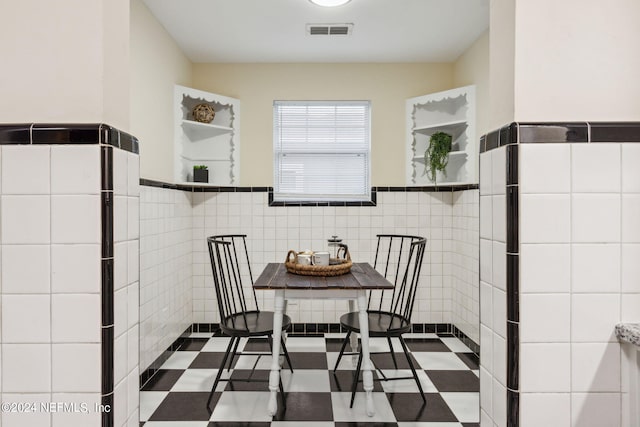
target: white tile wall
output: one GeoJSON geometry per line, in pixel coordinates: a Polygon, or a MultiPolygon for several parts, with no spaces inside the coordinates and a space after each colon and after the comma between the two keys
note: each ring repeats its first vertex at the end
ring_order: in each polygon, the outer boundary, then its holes
{"type": "Polygon", "coordinates": [[[640,312],[634,305],[640,302],[640,234],[636,220],[640,215],[640,192],[637,163],[640,159],[640,147],[636,144],[524,144],[520,146],[520,187],[522,191],[520,208],[521,254],[521,357],[520,362],[521,384],[521,426],[549,425],[560,426],[624,426],[620,414],[628,413],[628,401],[622,398],[624,385],[621,373],[621,348],[614,336],[614,325],[621,321],[640,322],[640,312]],[[544,404],[545,412],[538,411],[544,404]]]}
{"type": "Polygon", "coordinates": [[[480,154],[481,175],[480,190],[480,216],[479,220],[481,285],[480,290],[480,352],[481,426],[506,426],[506,324],[506,219],[506,147],[480,154]],[[491,393],[490,398],[484,395],[491,393]],[[482,182],[483,178],[489,182],[482,182]]]}
{"type": "MultiPolygon", "coordinates": [[[[42,419],[30,419],[33,425],[74,426],[99,424],[100,414],[92,412],[93,402],[100,402],[101,380],[101,167],[99,146],[58,145],[48,146],[0,146],[0,176],[3,184],[0,196],[0,267],[1,328],[0,333],[0,401],[80,402],[90,404],[90,414],[48,414],[42,419]]],[[[124,222],[125,240],[124,284],[132,295],[126,294],[126,302],[133,304],[136,315],[125,317],[125,339],[127,346],[115,355],[116,362],[125,361],[125,370],[135,378],[136,386],[139,370],[137,308],[138,274],[128,271],[128,262],[137,269],[138,245],[138,156],[115,149],[116,159],[124,159],[123,176],[116,178],[117,183],[124,179],[124,193],[117,195],[125,198],[124,215],[116,216],[115,223],[124,222]],[[134,222],[129,230],[127,222],[134,222]]],[[[131,416],[137,417],[137,386],[127,406],[125,421],[131,416]]],[[[25,419],[2,413],[2,426],[24,425],[25,419]]]]}
{"type": "MultiPolygon", "coordinates": [[[[182,191],[143,186],[140,190],[140,252],[139,271],[140,366],[146,370],[180,335],[189,326],[194,323],[192,295],[192,248],[193,242],[191,194],[182,191]]],[[[128,280],[135,279],[137,273],[130,267],[128,280]]],[[[204,264],[201,264],[203,271],[198,277],[204,279],[204,264]]]]}

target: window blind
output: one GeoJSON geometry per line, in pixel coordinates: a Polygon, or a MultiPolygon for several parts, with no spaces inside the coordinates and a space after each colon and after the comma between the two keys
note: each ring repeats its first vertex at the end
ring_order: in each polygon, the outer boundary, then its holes
{"type": "Polygon", "coordinates": [[[274,201],[355,201],[370,200],[370,103],[366,101],[275,101],[274,106],[274,201]]]}

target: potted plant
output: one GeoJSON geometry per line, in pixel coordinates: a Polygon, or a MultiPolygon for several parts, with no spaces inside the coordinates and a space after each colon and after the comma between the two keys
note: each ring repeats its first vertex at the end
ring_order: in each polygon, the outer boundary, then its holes
{"type": "Polygon", "coordinates": [[[208,175],[208,167],[205,165],[195,165],[193,168],[193,181],[196,182],[200,182],[207,183],[209,182],[208,175]]]}
{"type": "Polygon", "coordinates": [[[452,148],[452,136],[444,132],[434,132],[430,137],[429,145],[424,156],[425,164],[425,174],[428,174],[431,181],[436,182],[436,172],[442,172],[446,176],[446,168],[449,158],[449,153],[452,148]]]}

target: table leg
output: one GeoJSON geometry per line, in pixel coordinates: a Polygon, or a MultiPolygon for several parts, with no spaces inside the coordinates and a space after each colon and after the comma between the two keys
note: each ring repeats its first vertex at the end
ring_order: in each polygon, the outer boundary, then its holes
{"type": "MultiPolygon", "coordinates": [[[[358,351],[357,344],[358,346],[358,339],[357,334],[353,333],[352,333],[350,337],[350,343],[351,351],[355,353],[359,352],[358,351]]],[[[350,312],[354,312],[356,311],[355,300],[350,299],[349,301],[348,299],[348,311],[350,312]]],[[[355,367],[355,364],[357,360],[357,355],[356,355],[353,361],[355,367]]]]}
{"type": "Polygon", "coordinates": [[[368,319],[366,294],[363,290],[358,296],[359,321],[361,336],[361,343],[363,359],[362,364],[363,385],[366,395],[366,412],[368,416],[372,416],[375,414],[372,391],[373,391],[373,384],[372,365],[370,360],[369,339],[368,319]]]}
{"type": "Polygon", "coordinates": [[[279,390],[280,372],[280,365],[279,360],[281,344],[283,315],[284,305],[284,290],[277,290],[275,293],[274,309],[273,332],[272,361],[269,382],[270,396],[268,406],[268,411],[271,416],[275,415],[277,411],[277,395],[279,390]]]}

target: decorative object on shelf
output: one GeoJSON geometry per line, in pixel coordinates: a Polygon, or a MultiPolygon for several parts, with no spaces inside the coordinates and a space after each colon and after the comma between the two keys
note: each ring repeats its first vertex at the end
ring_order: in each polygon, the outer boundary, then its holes
{"type": "Polygon", "coordinates": [[[431,181],[436,182],[436,172],[442,172],[446,177],[446,171],[445,169],[448,163],[449,156],[452,146],[452,135],[440,131],[432,134],[430,138],[429,145],[425,153],[425,174],[428,174],[431,181]]]}
{"type": "Polygon", "coordinates": [[[202,103],[195,106],[192,111],[192,115],[195,121],[204,123],[208,123],[212,122],[215,116],[215,112],[212,106],[206,103],[202,103]]]}
{"type": "MultiPolygon", "coordinates": [[[[353,264],[349,253],[347,245],[341,244],[338,250],[336,258],[330,258],[329,265],[313,265],[314,253],[308,253],[311,251],[297,252],[291,249],[287,255],[284,263],[288,272],[299,275],[310,276],[317,276],[322,277],[343,275],[349,272],[353,264]]],[[[317,254],[326,254],[326,252],[319,253],[317,254]]]]}
{"type": "Polygon", "coordinates": [[[205,165],[197,165],[193,167],[193,181],[196,182],[208,183],[209,181],[209,174],[208,167],[205,165]]]}

